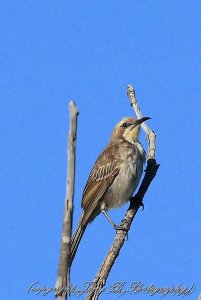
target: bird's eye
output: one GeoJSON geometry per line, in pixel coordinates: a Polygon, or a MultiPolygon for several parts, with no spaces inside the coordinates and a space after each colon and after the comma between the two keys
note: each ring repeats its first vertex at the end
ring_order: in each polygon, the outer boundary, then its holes
{"type": "Polygon", "coordinates": [[[125,128],[127,127],[127,123],[123,123],[122,125],[124,129],[125,128]]]}

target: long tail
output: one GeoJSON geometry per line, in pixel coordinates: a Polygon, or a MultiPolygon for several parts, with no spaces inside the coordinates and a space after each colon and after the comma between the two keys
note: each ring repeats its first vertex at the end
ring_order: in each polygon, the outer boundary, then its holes
{"type": "Polygon", "coordinates": [[[71,253],[69,261],[69,265],[70,267],[72,263],[78,248],[79,244],[86,229],[87,225],[86,222],[83,226],[82,221],[82,216],[81,219],[77,228],[75,232],[72,237],[71,242],[71,253]]]}

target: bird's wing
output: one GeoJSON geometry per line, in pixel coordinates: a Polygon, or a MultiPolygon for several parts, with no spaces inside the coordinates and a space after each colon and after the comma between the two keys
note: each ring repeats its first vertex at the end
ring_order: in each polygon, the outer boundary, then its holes
{"type": "Polygon", "coordinates": [[[87,220],[93,212],[96,207],[100,202],[100,200],[114,180],[117,175],[119,171],[120,160],[119,151],[117,145],[108,145],[100,155],[97,160],[90,174],[82,195],[82,207],[84,210],[85,220],[87,220]]]}

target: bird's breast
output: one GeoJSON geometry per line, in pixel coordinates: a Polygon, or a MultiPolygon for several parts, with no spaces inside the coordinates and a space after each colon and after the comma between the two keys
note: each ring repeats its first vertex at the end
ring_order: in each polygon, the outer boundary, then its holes
{"type": "Polygon", "coordinates": [[[103,205],[106,209],[110,209],[121,206],[131,198],[140,180],[143,171],[144,155],[143,151],[143,156],[137,147],[132,147],[124,151],[120,152],[121,160],[120,166],[120,170],[118,174],[114,180],[112,184],[108,189],[103,199],[103,205]]]}

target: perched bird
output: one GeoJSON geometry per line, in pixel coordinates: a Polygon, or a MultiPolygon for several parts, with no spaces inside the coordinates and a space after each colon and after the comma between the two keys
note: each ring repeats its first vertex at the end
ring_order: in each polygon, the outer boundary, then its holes
{"type": "Polygon", "coordinates": [[[88,179],[82,195],[82,205],[83,212],[81,216],[79,224],[71,240],[71,254],[69,264],[71,265],[81,239],[88,224],[92,222],[95,218],[98,215],[102,212],[116,229],[116,226],[109,217],[106,211],[116,207],[120,207],[131,198],[140,180],[143,170],[143,165],[145,161],[145,152],[141,144],[138,140],[138,137],[141,123],[151,118],[148,117],[144,117],[140,119],[135,119],[131,117],[126,117],[117,124],[112,133],[110,142],[99,156],[94,165],[88,179]]]}

